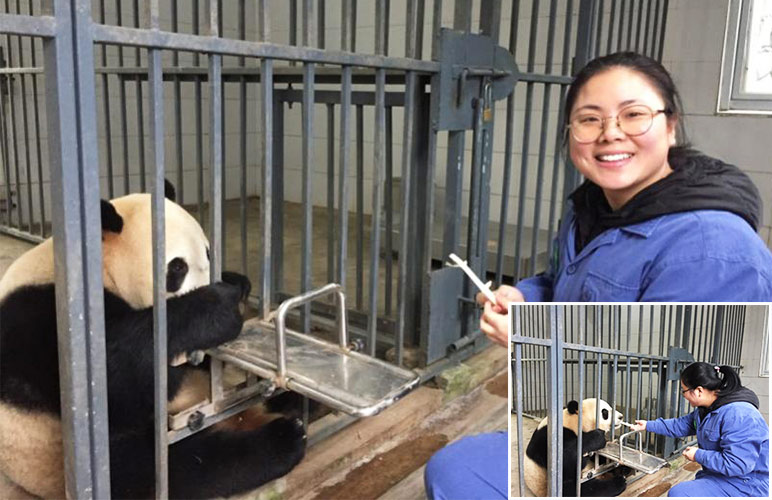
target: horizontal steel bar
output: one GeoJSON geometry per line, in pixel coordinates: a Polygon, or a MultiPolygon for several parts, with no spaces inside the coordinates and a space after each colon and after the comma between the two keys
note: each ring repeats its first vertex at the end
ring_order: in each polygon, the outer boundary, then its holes
{"type": "Polygon", "coordinates": [[[519,73],[517,76],[519,82],[545,83],[564,84],[569,84],[573,81],[573,77],[560,75],[531,73],[519,73]]]}
{"type": "Polygon", "coordinates": [[[526,337],[519,335],[512,335],[510,339],[512,343],[521,344],[538,345],[550,347],[553,345],[553,341],[549,339],[534,338],[530,337],[526,337]]]}
{"type": "Polygon", "coordinates": [[[319,49],[307,47],[296,47],[271,43],[238,40],[131,28],[98,24],[93,24],[93,41],[110,44],[173,50],[185,50],[218,54],[332,64],[351,65],[363,67],[408,70],[426,73],[439,73],[440,63],[433,61],[425,61],[406,58],[389,57],[319,49]]]}
{"type": "Polygon", "coordinates": [[[0,225],[0,234],[5,234],[34,244],[38,244],[44,241],[44,238],[40,236],[32,234],[27,231],[23,231],[12,227],[4,226],[0,225]]]}
{"type": "Polygon", "coordinates": [[[590,346],[573,343],[565,343],[564,341],[563,346],[565,349],[588,352],[629,357],[650,359],[655,360],[666,361],[670,358],[660,356],[656,356],[629,351],[625,351],[614,349],[590,346]]]}
{"type": "MultiPolygon", "coordinates": [[[[340,104],[341,96],[340,92],[336,91],[320,91],[316,90],[314,98],[316,103],[333,104],[340,104]]],[[[356,105],[375,106],[375,93],[371,92],[351,92],[351,103],[356,105]]],[[[282,90],[276,89],[274,93],[277,99],[284,102],[302,102],[302,90],[282,90]]],[[[386,93],[385,102],[387,106],[393,106],[400,107],[404,106],[404,94],[397,92],[386,93]]]]}
{"type": "Polygon", "coordinates": [[[4,14],[0,14],[0,33],[10,35],[34,36],[39,37],[53,37],[56,32],[56,22],[54,17],[50,16],[35,16],[4,14]]]}

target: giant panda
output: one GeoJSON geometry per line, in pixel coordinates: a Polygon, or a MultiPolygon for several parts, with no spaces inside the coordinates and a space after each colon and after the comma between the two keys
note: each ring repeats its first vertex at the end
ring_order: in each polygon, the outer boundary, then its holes
{"type": "MultiPolygon", "coordinates": [[[[0,499],[30,494],[46,498],[64,498],[64,487],[54,273],[53,243],[50,238],[16,259],[0,281],[0,499]]],[[[115,498],[153,497],[155,488],[152,282],[151,195],[133,194],[101,203],[105,331],[107,374],[111,494],[115,498]]],[[[222,497],[247,491],[287,473],[304,457],[306,433],[298,419],[277,418],[257,428],[213,426],[169,446],[169,495],[178,498],[222,497]]],[[[238,306],[249,294],[250,284],[246,277],[223,271],[221,282],[209,284],[209,244],[197,221],[171,199],[165,199],[168,354],[170,361],[194,350],[204,350],[236,338],[244,322],[238,306]]],[[[169,412],[174,412],[195,401],[202,382],[201,370],[189,365],[169,366],[168,383],[169,412]]]]}
{"type": "MultiPolygon", "coordinates": [[[[601,399],[591,398],[582,401],[582,470],[588,462],[587,454],[603,448],[606,443],[605,432],[610,430],[612,425],[612,414],[614,415],[613,426],[620,427],[622,420],[622,414],[611,409],[610,405],[601,399]],[[600,421],[596,421],[597,405],[600,405],[600,421]]],[[[549,437],[546,416],[534,432],[525,452],[524,463],[524,476],[527,487],[537,496],[547,496],[548,460],[548,443],[549,437]]],[[[563,453],[562,457],[563,475],[563,483],[562,490],[563,496],[575,496],[576,486],[576,472],[579,404],[572,400],[563,411],[563,453]]],[[[616,475],[612,480],[592,479],[581,485],[581,496],[618,496],[625,488],[625,477],[616,475]]]]}

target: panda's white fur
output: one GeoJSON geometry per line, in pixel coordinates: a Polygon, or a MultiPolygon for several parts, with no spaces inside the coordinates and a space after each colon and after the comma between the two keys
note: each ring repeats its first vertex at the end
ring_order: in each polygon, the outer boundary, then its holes
{"type": "MultiPolygon", "coordinates": [[[[0,473],[29,492],[44,498],[64,498],[64,487],[61,427],[59,420],[46,413],[31,412],[0,403],[0,473]]],[[[123,220],[123,229],[119,233],[103,231],[103,282],[106,289],[124,299],[135,309],[150,307],[153,301],[152,250],[150,194],[140,193],[121,197],[110,201],[123,220]]],[[[183,258],[190,268],[180,289],[172,293],[167,293],[167,297],[179,296],[210,283],[207,252],[208,242],[198,222],[178,204],[165,199],[165,223],[166,265],[174,258],[183,258]]],[[[48,284],[54,281],[53,239],[49,238],[31,249],[14,261],[0,280],[0,303],[11,292],[22,286],[48,284]]],[[[208,378],[201,372],[192,372],[183,388],[169,404],[170,414],[207,398],[208,378]]],[[[12,486],[0,480],[0,499],[17,497],[12,486]]]]}
{"type": "MultiPolygon", "coordinates": [[[[117,198],[110,201],[123,220],[123,229],[118,233],[107,231],[103,232],[103,280],[105,288],[123,299],[136,309],[150,307],[153,301],[152,249],[150,194],[138,193],[117,198]]],[[[165,225],[166,265],[174,258],[183,258],[189,266],[188,274],[180,289],[172,293],[167,293],[167,297],[180,296],[196,288],[209,284],[209,260],[207,256],[208,241],[199,224],[188,212],[174,202],[165,199],[165,225]]],[[[24,254],[11,264],[0,282],[0,302],[12,291],[24,285],[52,284],[54,276],[53,240],[49,238],[24,254]]]]}
{"type": "MultiPolygon", "coordinates": [[[[597,428],[607,431],[611,430],[612,422],[611,418],[596,420],[598,403],[601,410],[606,409],[611,416],[611,406],[602,399],[590,398],[582,401],[582,432],[589,432],[597,428]]],[[[524,455],[524,474],[526,485],[536,497],[542,497],[547,496],[548,491],[547,484],[548,480],[547,470],[539,465],[525,453],[524,455]]],[[[578,435],[578,414],[572,414],[564,407],[563,412],[563,427],[571,430],[578,435]]],[[[614,427],[619,428],[624,417],[620,412],[614,411],[615,418],[614,427]]],[[[544,417],[538,424],[537,430],[547,426],[548,417],[544,417]]]]}

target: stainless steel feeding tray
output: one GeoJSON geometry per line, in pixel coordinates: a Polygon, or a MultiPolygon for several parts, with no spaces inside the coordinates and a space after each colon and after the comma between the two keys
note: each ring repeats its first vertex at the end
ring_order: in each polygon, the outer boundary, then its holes
{"type": "Polygon", "coordinates": [[[376,358],[352,351],[347,346],[346,333],[345,298],[338,284],[330,284],[317,290],[289,299],[282,303],[277,311],[275,325],[265,320],[255,319],[245,322],[242,334],[235,340],[208,351],[212,356],[261,377],[274,380],[276,385],[299,393],[333,408],[355,416],[369,416],[380,412],[415,387],[420,379],[415,372],[392,365],[376,358]],[[340,343],[336,344],[285,328],[285,320],[288,310],[331,293],[337,293],[337,320],[340,343]]]}
{"type": "Polygon", "coordinates": [[[623,445],[624,438],[632,434],[644,431],[633,431],[628,433],[621,435],[617,441],[610,442],[602,449],[594,452],[609,459],[643,472],[647,474],[651,474],[668,464],[665,460],[642,452],[642,439],[638,441],[638,445],[637,449],[623,445]]]}

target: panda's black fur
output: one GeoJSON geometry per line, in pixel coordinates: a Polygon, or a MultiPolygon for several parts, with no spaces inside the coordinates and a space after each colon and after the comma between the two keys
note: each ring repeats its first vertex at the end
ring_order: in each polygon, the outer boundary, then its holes
{"type": "MultiPolygon", "coordinates": [[[[154,492],[153,321],[152,307],[134,309],[125,299],[105,288],[104,297],[110,450],[111,492],[114,498],[152,497],[154,492]]],[[[14,439],[14,446],[26,446],[23,436],[13,438],[21,427],[34,434],[40,425],[40,433],[56,445],[59,429],[60,403],[55,291],[53,283],[37,283],[17,287],[0,299],[0,439],[14,439]]],[[[305,437],[301,422],[295,419],[277,418],[258,428],[246,430],[227,430],[211,427],[172,445],[169,451],[169,489],[171,498],[206,498],[226,496],[247,491],[286,473],[300,461],[305,452],[305,437]]],[[[235,338],[241,331],[243,319],[238,307],[250,291],[249,279],[236,273],[222,272],[222,282],[206,285],[167,300],[168,336],[168,353],[170,361],[181,354],[210,348],[235,338]]],[[[29,493],[42,496],[63,495],[61,478],[48,477],[57,472],[56,460],[41,460],[46,467],[39,467],[34,454],[24,453],[9,456],[0,452],[0,474],[29,493]]],[[[199,369],[188,365],[168,368],[169,401],[173,400],[192,373],[199,369]]],[[[103,232],[118,233],[125,229],[123,219],[110,202],[102,202],[103,232]]],[[[167,290],[179,289],[180,277],[167,275],[167,290]]],[[[184,263],[177,263],[176,272],[187,273],[184,263]]],[[[168,266],[173,275],[175,266],[168,266]]]]}
{"type": "MultiPolygon", "coordinates": [[[[536,496],[547,496],[546,481],[548,474],[548,430],[545,418],[534,432],[525,452],[526,483],[536,496]]],[[[576,470],[577,456],[578,424],[577,420],[579,405],[576,401],[570,401],[563,413],[563,448],[562,463],[563,473],[562,496],[576,496],[576,485],[577,477],[576,470]]],[[[589,460],[588,454],[603,448],[606,444],[605,432],[602,428],[595,429],[595,399],[584,400],[582,429],[593,429],[588,431],[582,431],[582,451],[581,468],[584,469],[589,460]]],[[[625,477],[616,474],[611,480],[595,478],[581,484],[581,496],[602,497],[616,496],[623,492],[626,486],[625,477]]],[[[610,422],[613,417],[607,404],[602,401],[601,419],[610,422]]]]}

